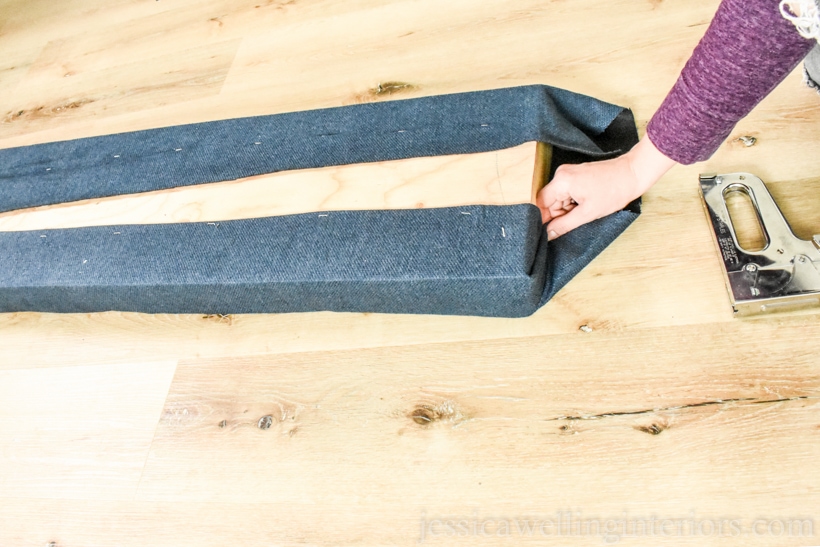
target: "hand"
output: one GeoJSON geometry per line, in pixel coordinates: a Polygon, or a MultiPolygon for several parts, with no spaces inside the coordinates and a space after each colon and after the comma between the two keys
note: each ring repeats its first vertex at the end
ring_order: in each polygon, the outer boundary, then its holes
{"type": "Polygon", "coordinates": [[[630,202],[644,193],[676,163],[658,151],[648,138],[644,137],[633,149],[621,156],[608,160],[577,165],[564,164],[558,168],[553,179],[537,195],[536,204],[541,211],[543,223],[547,224],[548,239],[552,240],[583,224],[620,210],[630,202]]]}

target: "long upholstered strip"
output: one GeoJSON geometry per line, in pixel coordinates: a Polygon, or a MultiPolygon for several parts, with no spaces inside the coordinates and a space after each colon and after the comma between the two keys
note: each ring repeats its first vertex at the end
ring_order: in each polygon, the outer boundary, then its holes
{"type": "MultiPolygon", "coordinates": [[[[531,314],[621,233],[639,213],[639,202],[547,245],[538,209],[532,204],[415,209],[318,212],[240,220],[144,225],[133,224],[0,233],[0,311],[87,312],[109,310],[176,313],[240,313],[327,310],[480,315],[517,317],[531,314]]],[[[283,115],[216,122],[8,150],[4,158],[14,160],[0,186],[5,210],[105,196],[206,183],[264,172],[497,150],[535,140],[553,145],[552,169],[559,163],[585,161],[625,152],[638,138],[630,112],[591,98],[544,86],[524,87],[283,115]],[[236,149],[236,139],[245,140],[262,124],[280,145],[266,155],[259,139],[236,149]],[[114,159],[111,153],[125,141],[130,147],[114,159]],[[42,172],[59,172],[61,177],[43,181],[42,172]],[[170,136],[185,141],[168,150],[170,136]],[[128,171],[115,167],[125,154],[128,171]]]]}
{"type": "Polygon", "coordinates": [[[526,142],[542,142],[592,157],[601,157],[619,150],[603,150],[593,138],[603,132],[624,109],[589,97],[546,86],[525,86],[511,88],[401,100],[257,117],[222,120],[0,150],[0,212],[52,204],[230,180],[283,171],[434,156],[486,152],[517,146],[526,142]]]}

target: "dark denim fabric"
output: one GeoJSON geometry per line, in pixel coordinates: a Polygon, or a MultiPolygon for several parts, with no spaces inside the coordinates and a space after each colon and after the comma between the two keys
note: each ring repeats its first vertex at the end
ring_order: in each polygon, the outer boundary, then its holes
{"type": "Polygon", "coordinates": [[[543,290],[546,260],[539,209],[529,205],[386,211],[348,211],[292,215],[206,224],[132,225],[4,234],[5,263],[17,265],[5,271],[0,297],[4,310],[25,309],[64,312],[113,309],[157,313],[241,313],[321,310],[469,314],[526,315],[535,311],[543,290]]]}
{"type": "MultiPolygon", "coordinates": [[[[0,233],[0,311],[86,312],[116,310],[155,313],[264,313],[320,310],[479,315],[516,317],[532,314],[628,226],[640,212],[638,200],[626,209],[547,244],[538,209],[532,205],[480,206],[416,210],[313,213],[228,222],[98,227],[0,233]]],[[[629,149],[638,139],[630,111],[589,97],[546,86],[521,87],[220,121],[0,150],[0,211],[231,179],[283,170],[500,149],[536,139],[556,146],[553,166],[616,155],[629,149]]]]}
{"type": "Polygon", "coordinates": [[[489,151],[514,146],[529,141],[542,141],[596,158],[605,154],[589,136],[601,133],[623,109],[594,99],[546,86],[523,87],[348,106],[344,107],[186,125],[0,150],[0,212],[22,208],[234,179],[278,171],[417,157],[489,151]]]}

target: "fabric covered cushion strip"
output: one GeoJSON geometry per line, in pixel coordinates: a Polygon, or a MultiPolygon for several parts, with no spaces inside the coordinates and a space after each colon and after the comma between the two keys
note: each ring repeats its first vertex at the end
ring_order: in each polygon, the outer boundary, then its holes
{"type": "MultiPolygon", "coordinates": [[[[478,315],[519,317],[533,313],[624,230],[639,214],[639,201],[628,208],[547,244],[538,209],[533,205],[485,206],[393,211],[345,211],[209,223],[112,226],[0,233],[0,311],[86,312],[116,310],[155,313],[264,313],[325,310],[478,315]]],[[[528,86],[180,126],[10,149],[0,151],[0,209],[5,210],[226,180],[283,170],[499,149],[535,140],[555,145],[554,165],[622,154],[638,140],[630,111],[584,96],[546,86],[528,86]]]]}
{"type": "Polygon", "coordinates": [[[596,158],[607,154],[589,137],[602,133],[623,109],[588,97],[545,86],[530,86],[489,91],[455,94],[177,126],[0,150],[0,212],[30,207],[241,178],[280,171],[428,156],[482,152],[511,147],[530,141],[542,141],[596,158]]]}

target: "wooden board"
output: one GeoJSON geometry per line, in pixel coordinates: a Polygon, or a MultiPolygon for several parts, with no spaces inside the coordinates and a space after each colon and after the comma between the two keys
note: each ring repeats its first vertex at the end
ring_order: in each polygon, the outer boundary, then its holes
{"type": "Polygon", "coordinates": [[[529,142],[512,148],[491,152],[419,158],[280,172],[237,180],[127,196],[120,196],[9,212],[0,215],[0,231],[27,230],[101,225],[217,221],[325,211],[375,209],[403,209],[479,205],[508,205],[534,202],[535,194],[543,186],[551,155],[551,147],[543,143],[529,142]]]}
{"type": "MultiPolygon", "coordinates": [[[[100,450],[81,485],[71,475],[84,445],[111,442],[111,432],[85,425],[86,440],[54,447],[46,492],[32,471],[17,479],[14,494],[0,495],[2,537],[32,544],[93,544],[114,533],[119,545],[221,545],[234,540],[250,546],[313,544],[436,545],[508,544],[585,545],[602,543],[604,534],[582,528],[529,536],[510,523],[509,537],[474,533],[452,538],[434,520],[476,520],[495,532],[499,521],[547,520],[569,511],[576,522],[629,519],[632,527],[655,520],[654,529],[614,530],[608,536],[647,546],[675,537],[676,544],[719,545],[739,537],[728,524],[721,535],[707,523],[735,521],[746,545],[780,545],[767,526],[808,526],[815,514],[804,504],[820,486],[820,476],[809,471],[818,458],[820,385],[815,356],[820,349],[820,325],[795,318],[774,323],[754,322],[631,331],[360,350],[188,360],[179,364],[158,422],[139,480],[103,506],[100,492],[118,455],[100,450]],[[698,523],[693,531],[676,527],[686,518],[698,523]],[[736,336],[747,342],[742,345],[722,343],[736,336]],[[789,354],[798,345],[803,356],[789,354]]],[[[77,410],[66,416],[52,416],[53,428],[76,429],[77,410]]],[[[789,541],[812,541],[808,528],[794,529],[789,541]]],[[[48,438],[30,435],[26,446],[45,448],[48,438]]],[[[121,421],[141,413],[137,406],[116,415],[121,421]]],[[[77,375],[94,382],[101,377],[77,371],[77,375]]]]}
{"type": "MultiPolygon", "coordinates": [[[[571,512],[589,518],[656,517],[655,530],[621,538],[617,545],[817,545],[819,532],[817,313],[734,320],[698,192],[698,173],[748,171],[764,179],[800,238],[820,233],[820,102],[796,71],[740,124],[710,161],[673,170],[645,196],[643,216],[535,316],[519,319],[321,313],[249,316],[156,316],[122,313],[61,315],[28,313],[0,314],[0,425],[0,545],[107,545],[418,545],[426,521],[424,545],[601,545],[600,535],[440,537],[435,519],[499,520],[571,512]],[[661,527],[667,519],[709,521],[740,518],[744,534],[728,537],[661,527]],[[758,139],[747,148],[739,136],[758,139]]],[[[632,108],[641,131],[675,79],[717,7],[718,0],[671,2],[622,0],[573,2],[474,0],[208,0],[46,1],[0,0],[0,148],[209,120],[537,83],[578,91],[632,108]]],[[[199,195],[185,211],[174,192],[101,205],[83,204],[82,222],[120,222],[128,215],[222,215],[225,211],[199,195]]]]}

